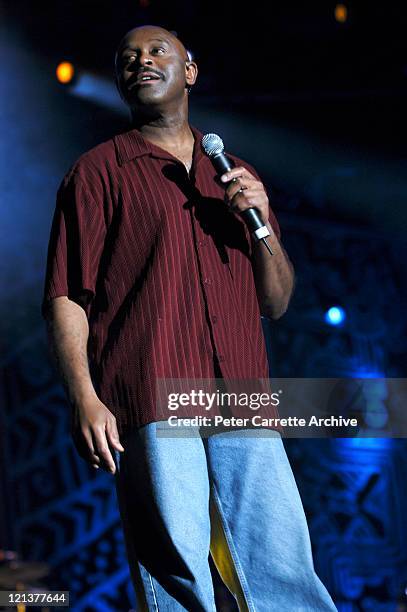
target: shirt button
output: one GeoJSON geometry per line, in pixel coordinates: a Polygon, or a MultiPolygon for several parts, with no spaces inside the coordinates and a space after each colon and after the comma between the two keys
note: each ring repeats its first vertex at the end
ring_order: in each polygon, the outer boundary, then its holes
{"type": "Polygon", "coordinates": [[[210,285],[211,283],[211,279],[207,278],[205,278],[204,281],[205,284],[210,285]]]}
{"type": "Polygon", "coordinates": [[[198,244],[199,244],[200,247],[202,247],[206,245],[206,240],[200,240],[198,244]]]}
{"type": "Polygon", "coordinates": [[[225,359],[223,355],[219,355],[218,357],[218,361],[221,362],[223,362],[225,359]]]}
{"type": "Polygon", "coordinates": [[[216,315],[213,315],[212,318],[212,322],[215,323],[216,323],[218,319],[216,315]]]}

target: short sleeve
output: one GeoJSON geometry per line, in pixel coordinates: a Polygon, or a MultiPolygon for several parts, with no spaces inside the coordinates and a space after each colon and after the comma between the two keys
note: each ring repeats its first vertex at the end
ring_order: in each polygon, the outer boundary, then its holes
{"type": "Polygon", "coordinates": [[[51,300],[56,297],[65,296],[82,306],[89,318],[90,304],[95,295],[98,270],[106,233],[106,226],[103,211],[103,204],[95,195],[95,190],[87,184],[79,173],[71,170],[64,178],[58,190],[48,246],[46,271],[43,296],[41,307],[41,314],[45,318],[48,306],[51,300]]]}

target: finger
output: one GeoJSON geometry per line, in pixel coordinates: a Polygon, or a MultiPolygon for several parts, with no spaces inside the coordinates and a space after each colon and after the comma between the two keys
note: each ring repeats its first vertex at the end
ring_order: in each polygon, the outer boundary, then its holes
{"type": "Polygon", "coordinates": [[[250,179],[237,179],[236,182],[229,184],[226,189],[226,196],[230,201],[237,195],[242,192],[248,190],[254,190],[258,189],[260,193],[260,187],[258,187],[256,182],[255,182],[250,179]]]}
{"type": "Polygon", "coordinates": [[[236,177],[226,185],[226,191],[233,189],[237,189],[235,188],[239,186],[244,186],[252,188],[256,186],[261,187],[263,185],[254,179],[248,176],[239,176],[237,177],[236,177]]]}
{"type": "Polygon", "coordinates": [[[242,209],[257,205],[260,203],[264,202],[264,196],[263,192],[256,189],[250,189],[243,186],[233,190],[233,193],[229,199],[228,197],[228,203],[232,209],[237,207],[242,209]]]}
{"type": "Polygon", "coordinates": [[[106,432],[108,440],[111,446],[113,446],[117,450],[121,452],[125,450],[120,441],[115,418],[107,421],[106,426],[106,432]]]}
{"type": "Polygon", "coordinates": [[[99,456],[106,467],[111,473],[115,473],[115,465],[113,457],[108,446],[104,427],[102,430],[100,426],[92,431],[95,438],[96,445],[99,456]]]}
{"type": "Polygon", "coordinates": [[[232,179],[241,177],[244,178],[256,180],[256,179],[246,168],[242,167],[236,167],[224,173],[221,177],[220,176],[222,182],[227,182],[232,180],[232,179]]]}
{"type": "Polygon", "coordinates": [[[233,199],[230,205],[230,209],[234,212],[240,213],[247,209],[252,208],[256,208],[261,214],[263,219],[266,216],[268,219],[268,202],[266,205],[263,195],[255,191],[250,192],[249,190],[242,193],[243,197],[239,197],[239,194],[233,199]]]}
{"type": "Polygon", "coordinates": [[[236,192],[233,197],[236,197],[240,196],[239,200],[246,201],[249,199],[254,199],[258,202],[268,202],[267,196],[264,191],[259,189],[256,187],[249,187],[244,188],[244,187],[234,191],[236,192]]]}
{"type": "Polygon", "coordinates": [[[256,189],[250,189],[248,188],[241,191],[237,191],[235,195],[236,195],[235,200],[239,199],[242,204],[249,204],[256,205],[261,204],[265,202],[264,193],[256,189]]]}
{"type": "Polygon", "coordinates": [[[225,196],[228,203],[232,203],[233,199],[244,193],[248,187],[240,182],[235,184],[230,185],[226,191],[226,192],[225,196]]]}
{"type": "Polygon", "coordinates": [[[95,449],[91,432],[89,429],[83,429],[82,432],[83,437],[86,443],[87,459],[87,460],[91,461],[95,463],[100,463],[100,459],[95,449]]]}

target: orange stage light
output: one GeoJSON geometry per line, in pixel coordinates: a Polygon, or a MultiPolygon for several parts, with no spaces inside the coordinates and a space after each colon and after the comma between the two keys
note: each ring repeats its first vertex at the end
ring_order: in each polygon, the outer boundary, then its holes
{"type": "Polygon", "coordinates": [[[347,17],[348,11],[346,5],[342,4],[337,4],[335,8],[335,12],[334,13],[336,21],[340,23],[345,23],[347,19],[347,17]]]}
{"type": "Polygon", "coordinates": [[[57,67],[56,71],[56,75],[59,82],[65,84],[69,83],[73,78],[75,71],[73,65],[69,62],[61,62],[57,67]]]}

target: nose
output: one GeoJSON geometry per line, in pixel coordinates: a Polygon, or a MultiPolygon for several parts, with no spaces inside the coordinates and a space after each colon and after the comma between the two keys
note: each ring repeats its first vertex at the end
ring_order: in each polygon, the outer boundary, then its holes
{"type": "Polygon", "coordinates": [[[153,63],[152,59],[151,58],[148,54],[143,54],[145,53],[141,54],[139,59],[141,65],[152,65],[153,63]]]}
{"type": "Polygon", "coordinates": [[[136,58],[136,60],[132,62],[130,67],[127,69],[132,72],[137,72],[140,66],[143,67],[149,67],[153,65],[154,63],[152,59],[149,54],[144,52],[140,52],[140,53],[136,58]]]}

